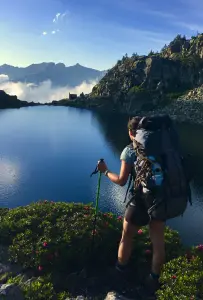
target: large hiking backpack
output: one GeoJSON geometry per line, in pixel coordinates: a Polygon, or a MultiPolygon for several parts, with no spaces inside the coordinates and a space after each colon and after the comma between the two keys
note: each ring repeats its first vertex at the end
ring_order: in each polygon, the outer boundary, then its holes
{"type": "Polygon", "coordinates": [[[188,201],[191,201],[191,194],[189,180],[185,171],[182,158],[180,152],[178,135],[169,116],[158,116],[156,117],[146,117],[142,118],[138,126],[133,143],[134,148],[136,152],[137,158],[134,166],[136,175],[134,182],[134,187],[135,191],[141,191],[142,199],[151,219],[156,219],[167,220],[182,215],[186,209],[188,201]]]}

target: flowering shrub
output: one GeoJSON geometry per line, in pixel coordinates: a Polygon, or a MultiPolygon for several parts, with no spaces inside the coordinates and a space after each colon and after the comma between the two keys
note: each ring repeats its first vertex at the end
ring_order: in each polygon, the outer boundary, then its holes
{"type": "MultiPolygon", "coordinates": [[[[97,219],[95,230],[93,230],[94,208],[90,205],[43,201],[38,202],[24,207],[20,207],[13,209],[0,209],[0,243],[9,246],[9,253],[10,261],[21,265],[26,269],[32,270],[37,278],[29,287],[28,291],[24,286],[23,291],[27,299],[45,299],[43,298],[32,298],[41,290],[46,295],[46,299],[66,299],[69,292],[69,287],[73,286],[71,279],[72,274],[82,270],[89,263],[88,259],[91,257],[95,271],[99,267],[104,269],[114,265],[117,258],[118,245],[120,241],[122,230],[122,216],[118,217],[110,213],[105,213],[99,212],[97,219]],[[94,253],[91,252],[93,239],[94,241],[94,253]]],[[[190,297],[196,297],[198,293],[203,297],[201,281],[203,282],[202,268],[203,254],[203,246],[194,247],[186,252],[182,244],[178,233],[167,227],[165,231],[166,251],[166,264],[161,279],[163,287],[158,293],[158,299],[190,299],[190,297]]],[[[152,247],[147,226],[139,229],[134,241],[135,245],[132,257],[132,265],[145,275],[150,269],[152,254],[152,247]]],[[[10,278],[11,282],[19,279],[14,278],[10,278]]]]}
{"type": "MultiPolygon", "coordinates": [[[[22,280],[21,276],[18,276],[14,278],[11,277],[8,281],[8,283],[12,283],[16,284],[20,286],[26,300],[37,300],[35,299],[44,300],[52,300],[54,296],[55,298],[55,300],[57,296],[54,291],[53,285],[51,282],[47,282],[46,279],[42,278],[36,278],[36,280],[32,281],[28,284],[24,284],[22,280]]],[[[67,298],[60,298],[65,300],[67,298]]]]}
{"type": "Polygon", "coordinates": [[[193,300],[199,299],[203,299],[203,264],[201,259],[197,256],[190,259],[184,256],[180,256],[180,257],[169,262],[165,266],[161,278],[162,287],[157,293],[158,299],[163,300],[174,299],[195,299],[193,300]]]}
{"type": "Polygon", "coordinates": [[[114,261],[116,257],[116,253],[120,237],[122,224],[121,220],[111,214],[98,214],[97,222],[95,231],[93,232],[94,209],[89,205],[61,203],[53,203],[44,201],[24,207],[20,207],[9,211],[5,216],[0,225],[0,238],[2,243],[10,243],[10,258],[13,262],[17,262],[26,268],[33,268],[43,273],[53,270],[58,271],[65,271],[70,274],[73,271],[79,270],[83,267],[90,252],[91,243],[93,236],[95,241],[94,246],[95,252],[98,256],[96,261],[100,264],[110,263],[114,261]],[[102,251],[102,256],[97,254],[102,251]]]}

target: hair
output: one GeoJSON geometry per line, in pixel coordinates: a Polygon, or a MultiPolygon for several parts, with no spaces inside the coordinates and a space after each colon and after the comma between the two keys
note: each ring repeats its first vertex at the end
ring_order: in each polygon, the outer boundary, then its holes
{"type": "Polygon", "coordinates": [[[127,129],[133,132],[131,133],[135,133],[135,132],[137,129],[138,125],[142,118],[143,117],[137,116],[136,116],[131,119],[129,119],[127,127],[129,128],[127,129]]]}

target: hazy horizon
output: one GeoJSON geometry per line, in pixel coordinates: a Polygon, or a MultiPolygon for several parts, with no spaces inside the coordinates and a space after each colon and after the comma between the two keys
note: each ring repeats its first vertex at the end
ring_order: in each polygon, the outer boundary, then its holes
{"type": "Polygon", "coordinates": [[[70,93],[77,94],[78,96],[82,93],[87,94],[91,92],[92,88],[96,85],[98,81],[96,80],[89,82],[83,82],[79,85],[74,87],[64,86],[59,86],[57,87],[53,86],[51,80],[47,80],[40,83],[40,84],[36,85],[32,83],[14,82],[10,81],[8,76],[4,74],[0,74],[0,90],[4,90],[7,94],[12,95],[16,95],[19,100],[30,102],[35,102],[46,103],[51,102],[55,99],[57,101],[68,97],[70,93]]]}

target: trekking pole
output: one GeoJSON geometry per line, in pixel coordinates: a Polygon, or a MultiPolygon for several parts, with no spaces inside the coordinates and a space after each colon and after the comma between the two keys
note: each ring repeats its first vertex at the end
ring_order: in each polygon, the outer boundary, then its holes
{"type": "MultiPolygon", "coordinates": [[[[77,272],[73,274],[75,276],[76,274],[75,284],[72,284],[72,285],[73,293],[78,285],[80,284],[80,278],[82,278],[84,279],[88,277],[90,273],[90,262],[94,261],[93,260],[92,258],[93,254],[95,237],[95,232],[97,219],[99,204],[100,189],[101,181],[101,172],[99,172],[98,167],[97,165],[95,169],[91,174],[90,177],[91,177],[96,174],[99,173],[97,186],[96,199],[94,216],[93,225],[92,236],[91,243],[91,247],[89,247],[87,255],[87,259],[85,263],[84,268],[79,272],[77,272]]],[[[99,163],[100,162],[104,161],[104,159],[100,159],[99,163]]],[[[87,286],[85,290],[87,294],[87,286]]]]}
{"type": "MultiPolygon", "coordinates": [[[[95,238],[96,225],[98,213],[99,203],[100,192],[101,180],[102,173],[98,170],[98,166],[97,165],[95,169],[90,176],[91,177],[95,174],[99,173],[97,187],[96,197],[95,210],[93,225],[92,237],[91,250],[90,252],[92,257],[93,254],[95,238]]],[[[103,162],[105,160],[101,158],[99,162],[103,162]]]]}

